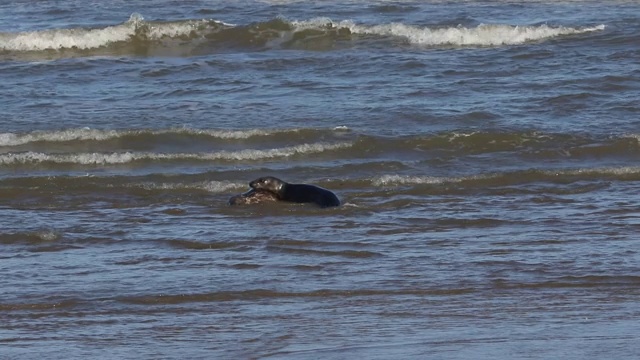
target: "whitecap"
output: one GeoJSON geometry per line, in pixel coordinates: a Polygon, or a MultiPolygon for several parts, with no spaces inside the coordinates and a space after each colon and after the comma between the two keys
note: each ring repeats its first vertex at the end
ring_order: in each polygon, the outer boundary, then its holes
{"type": "Polygon", "coordinates": [[[47,163],[65,163],[85,165],[96,165],[123,164],[145,160],[209,160],[257,160],[275,158],[288,157],[299,154],[309,154],[345,148],[352,146],[352,142],[342,142],[340,143],[319,143],[303,144],[287,147],[263,150],[255,149],[247,149],[236,151],[225,151],[198,153],[164,153],[142,152],[126,152],[104,153],[97,152],[85,153],[46,153],[29,151],[25,152],[0,154],[0,164],[7,165],[47,163]]]}
{"type": "Polygon", "coordinates": [[[410,44],[429,46],[485,46],[514,45],[553,38],[559,36],[585,33],[604,30],[606,25],[579,28],[559,26],[555,27],[544,24],[532,26],[519,26],[503,24],[482,24],[476,27],[465,27],[461,26],[437,28],[423,27],[401,23],[394,23],[375,25],[365,25],[357,24],[351,20],[345,20],[336,22],[328,18],[316,18],[304,21],[293,21],[292,25],[298,30],[303,30],[311,28],[344,28],[349,29],[351,33],[398,37],[405,38],[410,44]]]}

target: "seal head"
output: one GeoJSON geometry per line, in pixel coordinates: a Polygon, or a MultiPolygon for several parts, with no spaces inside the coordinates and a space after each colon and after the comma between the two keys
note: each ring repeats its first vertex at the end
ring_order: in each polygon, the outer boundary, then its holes
{"type": "Polygon", "coordinates": [[[283,190],[283,189],[287,184],[283,181],[277,178],[270,176],[262,177],[257,179],[250,182],[249,185],[252,189],[260,189],[270,191],[279,196],[283,190]]]}

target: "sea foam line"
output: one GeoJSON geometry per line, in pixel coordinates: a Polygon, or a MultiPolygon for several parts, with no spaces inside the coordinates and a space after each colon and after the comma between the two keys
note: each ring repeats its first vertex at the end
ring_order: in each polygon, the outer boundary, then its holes
{"type": "Polygon", "coordinates": [[[29,51],[46,50],[50,49],[57,50],[67,48],[87,49],[100,47],[108,44],[127,40],[135,34],[135,28],[127,25],[118,25],[99,29],[57,29],[15,33],[6,33],[0,34],[0,49],[14,51],[29,51]]]}
{"type": "Polygon", "coordinates": [[[208,161],[215,160],[256,160],[283,157],[288,157],[299,154],[310,154],[344,148],[352,146],[352,142],[343,142],[339,143],[319,143],[303,144],[294,146],[264,150],[249,149],[237,151],[225,151],[202,153],[164,153],[142,152],[102,153],[86,153],[54,154],[38,152],[28,152],[0,154],[0,165],[51,163],[65,164],[64,163],[87,165],[124,164],[137,161],[188,160],[208,161]]]}
{"type": "Polygon", "coordinates": [[[122,24],[93,29],[83,28],[53,29],[15,33],[0,33],[0,50],[19,51],[58,50],[65,49],[95,49],[114,43],[127,41],[136,35],[137,30],[144,27],[146,37],[151,40],[157,40],[166,37],[176,37],[190,34],[202,26],[213,22],[221,25],[230,26],[221,22],[205,20],[193,20],[165,23],[146,23],[141,15],[135,13],[130,16],[129,20],[122,24]]]}
{"type": "Polygon", "coordinates": [[[399,23],[394,23],[370,26],[356,24],[350,20],[335,22],[327,18],[317,18],[306,21],[295,21],[291,23],[299,30],[314,28],[348,28],[352,33],[361,34],[369,34],[385,36],[394,36],[406,38],[410,44],[431,46],[444,45],[467,46],[483,46],[514,45],[566,35],[579,34],[604,30],[606,26],[602,24],[592,27],[578,28],[566,27],[562,26],[554,27],[545,24],[534,26],[519,26],[500,24],[482,24],[474,28],[460,27],[435,28],[421,27],[399,23]]]}
{"type": "MultiPolygon", "coordinates": [[[[374,177],[371,181],[373,185],[381,187],[386,186],[419,185],[425,185],[455,183],[460,183],[468,181],[478,181],[508,177],[519,172],[518,171],[511,173],[502,173],[498,172],[457,177],[410,176],[404,175],[385,175],[374,177]]],[[[537,173],[543,177],[533,177],[531,181],[540,181],[544,179],[552,180],[556,178],[569,177],[582,177],[591,178],[601,176],[615,176],[620,177],[631,176],[635,177],[640,175],[640,167],[628,166],[623,167],[609,167],[587,168],[568,169],[546,170],[528,170],[528,172],[537,173]]],[[[523,179],[523,176],[515,176],[516,179],[523,179]]]]}
{"type": "Polygon", "coordinates": [[[375,186],[388,186],[411,185],[428,185],[432,184],[455,183],[473,179],[485,179],[492,176],[486,175],[478,175],[467,177],[444,177],[422,176],[387,175],[382,175],[372,179],[372,184],[375,186]]]}
{"type": "Polygon", "coordinates": [[[227,193],[231,191],[237,191],[240,189],[244,189],[248,188],[248,184],[243,182],[243,184],[226,181],[200,181],[202,182],[188,183],[160,183],[148,182],[132,184],[128,187],[142,188],[146,190],[203,190],[212,193],[227,193]]]}
{"type": "Polygon", "coordinates": [[[265,130],[261,129],[231,130],[197,129],[181,128],[176,128],[156,130],[102,130],[96,129],[82,128],[80,129],[71,129],[52,131],[36,131],[29,133],[20,134],[16,133],[0,133],[0,147],[5,146],[17,146],[37,142],[55,142],[86,141],[90,140],[97,141],[102,141],[130,136],[155,135],[177,134],[206,136],[223,139],[243,139],[260,136],[268,136],[280,133],[291,132],[298,132],[302,129],[281,129],[265,130]]]}

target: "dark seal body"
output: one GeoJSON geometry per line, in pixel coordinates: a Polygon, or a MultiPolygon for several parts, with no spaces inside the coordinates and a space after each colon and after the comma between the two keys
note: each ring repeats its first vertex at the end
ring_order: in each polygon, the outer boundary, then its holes
{"type": "Polygon", "coordinates": [[[298,203],[314,203],[321,207],[326,207],[339,206],[340,202],[337,196],[332,192],[326,189],[314,185],[304,184],[290,184],[274,177],[262,177],[250,182],[250,187],[256,190],[266,190],[275,193],[279,200],[298,203]]]}
{"type": "Polygon", "coordinates": [[[280,201],[276,194],[272,192],[267,190],[257,189],[251,189],[244,193],[231,197],[228,202],[229,205],[235,205],[256,204],[260,203],[269,202],[280,201]]]}

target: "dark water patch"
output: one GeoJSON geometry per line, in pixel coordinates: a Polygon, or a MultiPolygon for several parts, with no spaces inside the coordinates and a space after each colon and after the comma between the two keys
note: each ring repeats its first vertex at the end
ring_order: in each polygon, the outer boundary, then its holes
{"type": "Polygon", "coordinates": [[[492,286],[498,289],[534,289],[577,288],[606,288],[604,289],[616,288],[629,289],[635,292],[640,288],[640,277],[629,275],[622,275],[618,276],[612,275],[586,275],[582,276],[565,276],[550,280],[538,282],[517,282],[501,279],[492,281],[492,286]]]}
{"type": "Polygon", "coordinates": [[[149,218],[140,216],[130,216],[132,217],[128,217],[122,221],[132,224],[148,224],[152,222],[153,220],[149,218]]]}
{"type": "Polygon", "coordinates": [[[53,243],[58,242],[63,238],[62,234],[56,231],[48,230],[43,230],[41,231],[31,231],[12,233],[0,233],[0,244],[15,244],[40,245],[53,243]]]}
{"type": "Polygon", "coordinates": [[[370,7],[372,12],[383,13],[402,13],[411,12],[415,11],[419,9],[419,7],[410,5],[384,4],[386,5],[373,5],[370,7]]]}
{"type": "Polygon", "coordinates": [[[567,113],[574,112],[587,107],[591,104],[590,100],[599,98],[597,94],[588,92],[580,92],[578,93],[564,94],[553,96],[542,101],[542,105],[559,113],[567,113]]]}
{"type": "Polygon", "coordinates": [[[215,9],[203,8],[197,11],[198,14],[207,15],[222,13],[225,11],[220,9],[215,9]]]}
{"type": "Polygon", "coordinates": [[[125,266],[131,266],[150,263],[156,263],[156,262],[165,264],[174,262],[179,261],[184,261],[188,259],[185,257],[163,257],[152,255],[145,255],[141,256],[126,257],[126,259],[112,262],[114,265],[125,266]]]}
{"type": "Polygon", "coordinates": [[[489,218],[440,218],[434,221],[435,225],[439,226],[461,228],[483,228],[498,227],[508,225],[514,225],[512,222],[499,219],[489,218]]]}
{"type": "Polygon", "coordinates": [[[249,270],[258,269],[262,267],[263,265],[252,263],[239,263],[231,265],[232,268],[240,270],[249,270]]]}
{"type": "Polygon", "coordinates": [[[269,240],[268,243],[269,245],[278,246],[286,246],[307,247],[322,246],[345,247],[367,247],[371,245],[362,242],[356,241],[332,241],[310,240],[281,239],[276,240],[269,240]]]}
{"type": "Polygon", "coordinates": [[[51,252],[68,251],[66,250],[82,249],[83,247],[81,246],[69,244],[53,244],[49,245],[41,245],[33,247],[30,247],[28,250],[31,252],[36,253],[51,252]]]}
{"type": "Polygon", "coordinates": [[[441,296],[446,297],[460,295],[465,295],[476,291],[471,288],[452,288],[450,289],[407,289],[403,290],[391,289],[354,289],[346,290],[324,289],[305,292],[286,292],[263,289],[257,289],[241,291],[227,291],[206,293],[163,295],[150,295],[127,297],[120,297],[116,298],[119,302],[140,305],[158,305],[179,304],[195,302],[216,302],[239,301],[252,301],[270,299],[305,298],[350,298],[384,296],[441,296]]]}
{"type": "MultiPolygon", "coordinates": [[[[551,252],[560,251],[565,251],[573,246],[578,246],[585,240],[581,239],[575,239],[563,237],[552,237],[539,239],[531,239],[527,238],[523,239],[513,239],[510,241],[493,241],[490,243],[491,247],[502,248],[508,249],[512,251],[540,251],[544,252],[547,251],[551,252]]],[[[481,250],[484,251],[492,251],[490,250],[481,250]]]]}
{"type": "Polygon", "coordinates": [[[289,266],[289,268],[300,271],[307,272],[323,271],[325,270],[325,266],[315,265],[291,265],[293,266],[289,266]]]}
{"type": "Polygon", "coordinates": [[[48,15],[65,15],[73,13],[73,11],[69,9],[57,8],[53,9],[51,9],[46,11],[45,14],[48,15]]]}
{"type": "Polygon", "coordinates": [[[304,248],[297,248],[282,246],[275,246],[271,245],[266,247],[266,251],[274,252],[292,254],[310,255],[319,256],[333,256],[351,258],[372,258],[384,256],[381,254],[376,252],[357,250],[341,250],[337,251],[325,250],[320,250],[304,248]]]}
{"type": "Polygon", "coordinates": [[[176,239],[169,239],[167,240],[161,240],[160,242],[179,249],[196,250],[221,250],[237,248],[242,245],[237,243],[219,242],[202,242],[190,240],[176,239]]]}
{"type": "Polygon", "coordinates": [[[171,208],[163,210],[161,212],[167,215],[177,216],[181,216],[187,214],[187,212],[185,209],[177,208],[171,208]]]}
{"type": "Polygon", "coordinates": [[[36,302],[14,303],[0,303],[0,310],[5,311],[31,311],[54,310],[65,311],[68,309],[78,306],[82,302],[78,300],[60,300],[62,301],[42,302],[36,302]]]}
{"type": "MultiPolygon", "coordinates": [[[[420,61],[414,60],[407,60],[400,65],[400,69],[403,70],[410,70],[423,69],[428,67],[428,64],[425,63],[420,61]]],[[[414,91],[408,94],[408,95],[413,96],[423,96],[428,94],[430,93],[422,90],[415,91],[414,89],[414,91]]]]}
{"type": "Polygon", "coordinates": [[[371,258],[383,256],[382,254],[376,252],[365,250],[355,250],[352,248],[357,248],[370,247],[370,244],[357,241],[326,241],[312,240],[314,241],[304,240],[283,239],[279,240],[270,240],[267,244],[266,251],[295,254],[327,256],[334,256],[352,258],[371,258]],[[320,249],[320,247],[325,248],[332,248],[332,250],[320,249]]]}

